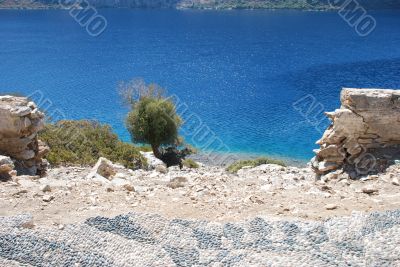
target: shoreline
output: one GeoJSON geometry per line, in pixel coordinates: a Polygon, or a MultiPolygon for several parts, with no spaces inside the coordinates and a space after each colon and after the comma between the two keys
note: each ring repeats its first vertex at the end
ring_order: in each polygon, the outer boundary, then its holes
{"type": "Polygon", "coordinates": [[[191,155],[187,157],[207,166],[212,166],[225,167],[234,162],[229,162],[229,164],[219,164],[212,161],[215,158],[223,158],[229,159],[229,157],[232,157],[233,161],[242,160],[249,160],[256,159],[261,157],[265,157],[278,160],[281,160],[285,162],[287,166],[294,167],[298,167],[300,168],[307,167],[307,165],[310,160],[287,157],[280,155],[270,155],[257,153],[245,152],[221,152],[213,151],[209,152],[203,151],[199,151],[195,154],[191,155]]]}

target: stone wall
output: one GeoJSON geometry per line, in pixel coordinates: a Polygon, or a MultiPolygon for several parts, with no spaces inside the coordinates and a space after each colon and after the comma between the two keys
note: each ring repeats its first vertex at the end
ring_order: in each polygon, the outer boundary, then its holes
{"type": "Polygon", "coordinates": [[[312,160],[312,167],[317,174],[326,174],[332,171],[342,168],[346,171],[353,177],[384,171],[387,166],[391,164],[395,160],[400,158],[400,90],[368,89],[352,89],[344,88],[341,93],[341,108],[325,114],[332,120],[331,124],[317,143],[321,147],[313,152],[317,154],[312,160]]]}
{"type": "Polygon", "coordinates": [[[14,162],[15,168],[19,174],[39,175],[44,172],[47,165],[43,158],[48,151],[48,147],[41,143],[37,137],[37,133],[43,128],[44,122],[44,115],[37,107],[34,103],[23,97],[5,96],[0,96],[0,155],[7,156],[11,158],[14,162]]]}

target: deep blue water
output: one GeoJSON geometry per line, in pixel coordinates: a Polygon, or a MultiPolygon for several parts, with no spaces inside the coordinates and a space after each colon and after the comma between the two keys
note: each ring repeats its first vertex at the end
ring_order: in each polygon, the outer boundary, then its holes
{"type": "MultiPolygon", "coordinates": [[[[27,95],[39,89],[53,104],[49,111],[62,111],[68,119],[88,118],[111,124],[115,131],[125,140],[130,140],[123,123],[127,109],[121,105],[116,89],[118,82],[141,76],[148,82],[155,82],[166,88],[170,94],[175,94],[188,105],[190,114],[196,114],[231,151],[283,156],[306,160],[311,157],[315,142],[322,134],[293,108],[293,103],[310,93],[328,112],[339,106],[339,94],[341,87],[351,87],[400,88],[400,12],[369,12],[377,20],[377,28],[371,35],[362,38],[335,12],[257,11],[185,11],[163,10],[98,10],[108,20],[108,27],[102,35],[96,38],[92,37],[71,18],[67,11],[0,11],[0,93],[17,91],[27,95]]],[[[327,125],[327,119],[320,124],[320,131],[327,125]]],[[[189,134],[188,141],[193,140],[189,134]]]]}

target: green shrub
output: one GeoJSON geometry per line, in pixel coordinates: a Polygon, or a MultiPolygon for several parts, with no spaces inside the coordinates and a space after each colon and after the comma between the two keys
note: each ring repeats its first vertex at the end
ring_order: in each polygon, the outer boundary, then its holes
{"type": "Polygon", "coordinates": [[[128,83],[124,83],[120,85],[120,93],[124,101],[132,107],[126,119],[126,125],[129,132],[134,143],[143,143],[150,144],[155,157],[161,159],[162,154],[160,150],[161,146],[176,145],[178,142],[178,130],[181,124],[181,118],[177,115],[174,102],[164,96],[164,90],[156,84],[146,85],[143,80],[134,80],[128,83]]]}
{"type": "Polygon", "coordinates": [[[265,164],[275,164],[286,167],[286,165],[283,161],[264,157],[262,157],[252,160],[241,160],[234,163],[227,167],[226,169],[228,172],[235,173],[244,167],[247,166],[255,167],[258,166],[265,164]]]}
{"type": "Polygon", "coordinates": [[[119,163],[130,169],[136,169],[146,167],[147,164],[145,159],[140,153],[138,149],[132,145],[119,140],[117,135],[113,133],[110,126],[106,125],[102,125],[95,121],[82,120],[78,121],[61,121],[54,124],[47,124],[44,130],[39,134],[40,138],[43,142],[47,143],[50,148],[50,152],[47,156],[48,161],[53,165],[94,165],[100,157],[104,157],[114,162],[119,163]]]}
{"type": "Polygon", "coordinates": [[[146,152],[152,152],[152,150],[151,146],[147,145],[143,145],[141,146],[137,146],[137,148],[139,151],[146,152]]]}
{"type": "Polygon", "coordinates": [[[186,159],[182,162],[185,167],[190,168],[199,168],[199,164],[192,159],[186,159]]]}

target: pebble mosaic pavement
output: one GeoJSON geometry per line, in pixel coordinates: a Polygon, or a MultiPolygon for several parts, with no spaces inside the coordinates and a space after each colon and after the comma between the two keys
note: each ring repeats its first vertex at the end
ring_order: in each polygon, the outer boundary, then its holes
{"type": "Polygon", "coordinates": [[[111,218],[99,217],[89,218],[82,224],[66,225],[63,230],[44,228],[28,229],[22,226],[33,218],[29,215],[21,215],[13,217],[0,217],[0,266],[67,266],[171,266],[320,266],[400,266],[400,210],[367,214],[355,213],[348,217],[334,218],[324,221],[298,221],[276,220],[260,217],[242,222],[228,223],[220,223],[196,220],[170,219],[155,215],[132,213],[111,218]]]}

